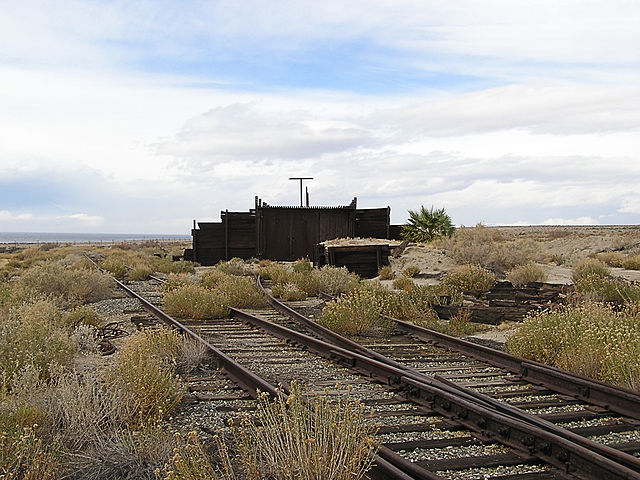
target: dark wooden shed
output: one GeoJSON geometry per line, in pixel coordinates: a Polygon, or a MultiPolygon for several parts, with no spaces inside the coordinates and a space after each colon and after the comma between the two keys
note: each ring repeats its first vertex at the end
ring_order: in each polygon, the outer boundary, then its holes
{"type": "Polygon", "coordinates": [[[255,197],[255,207],[247,212],[237,212],[221,211],[221,222],[195,222],[192,230],[193,248],[185,251],[185,259],[193,260],[203,265],[213,265],[219,261],[237,257],[245,259],[253,257],[275,260],[292,261],[305,257],[313,259],[315,245],[326,240],[348,237],[366,237],[389,238],[390,226],[390,208],[366,209],[357,209],[357,198],[353,199],[350,204],[341,206],[316,206],[310,207],[272,206],[255,197]]]}

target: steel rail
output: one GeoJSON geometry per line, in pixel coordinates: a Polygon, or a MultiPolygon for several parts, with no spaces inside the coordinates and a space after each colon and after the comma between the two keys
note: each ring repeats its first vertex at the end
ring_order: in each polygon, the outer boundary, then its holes
{"type": "MultiPolygon", "coordinates": [[[[572,396],[585,402],[599,406],[628,417],[640,420],[640,394],[623,388],[611,385],[554,367],[530,360],[505,352],[454,337],[404,321],[387,316],[387,318],[394,321],[400,331],[426,341],[449,348],[479,360],[504,369],[519,375],[524,379],[532,383],[542,385],[554,391],[572,396]]],[[[326,299],[332,299],[336,298],[326,294],[321,295],[326,299]]]]}
{"type": "MultiPolygon", "coordinates": [[[[176,320],[129,288],[125,284],[114,278],[115,283],[130,296],[140,301],[144,310],[157,319],[171,328],[177,329],[188,337],[203,344],[215,358],[218,367],[222,369],[237,385],[245,390],[252,398],[256,399],[259,392],[266,392],[273,397],[281,395],[275,387],[228,356],[186,326],[176,320]]],[[[374,465],[367,473],[367,477],[371,480],[444,480],[443,478],[425,470],[426,474],[419,476],[410,475],[405,472],[411,470],[411,462],[394,453],[383,457],[377,453],[374,457],[374,465]],[[402,469],[395,465],[405,466],[406,470],[402,469]]],[[[103,271],[91,258],[87,256],[99,270],[103,271]]]]}
{"type": "Polygon", "coordinates": [[[366,374],[384,383],[404,388],[406,397],[478,433],[524,453],[534,456],[559,469],[584,479],[640,479],[640,471],[634,470],[564,437],[487,406],[481,399],[474,399],[452,387],[434,379],[418,377],[408,370],[404,370],[296,331],[232,308],[231,313],[233,317],[246,321],[279,338],[297,343],[319,355],[341,363],[350,368],[366,374]]]}
{"type": "MultiPolygon", "coordinates": [[[[264,288],[258,276],[258,285],[266,294],[270,304],[279,311],[294,318],[315,334],[329,342],[340,346],[345,349],[355,351],[366,357],[374,359],[408,372],[411,377],[428,383],[437,382],[458,391],[468,399],[474,400],[487,407],[506,414],[517,419],[553,433],[614,461],[634,471],[640,471],[640,459],[626,453],[588,439],[508,404],[455,383],[438,376],[432,377],[417,371],[352,341],[320,325],[269,295],[264,288]]],[[[484,352],[504,354],[503,352],[486,347],[482,347],[484,352]]],[[[456,340],[460,340],[443,334],[438,334],[456,340]]],[[[477,345],[470,342],[465,342],[473,346],[477,345]]]]}

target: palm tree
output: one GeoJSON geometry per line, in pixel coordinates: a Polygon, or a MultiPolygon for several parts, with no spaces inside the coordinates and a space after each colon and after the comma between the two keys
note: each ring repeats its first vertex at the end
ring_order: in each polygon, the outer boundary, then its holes
{"type": "Polygon", "coordinates": [[[429,211],[423,205],[419,211],[408,211],[410,217],[407,224],[402,227],[402,236],[405,240],[415,242],[429,242],[443,236],[451,237],[455,231],[451,218],[446,213],[444,208],[435,210],[433,205],[429,211]]]}

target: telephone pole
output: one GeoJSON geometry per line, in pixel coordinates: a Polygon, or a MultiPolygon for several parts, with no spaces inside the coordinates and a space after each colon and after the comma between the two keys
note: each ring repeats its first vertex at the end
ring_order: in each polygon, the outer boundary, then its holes
{"type": "MultiPolygon", "coordinates": [[[[306,180],[313,180],[313,177],[290,177],[289,180],[299,180],[300,182],[300,206],[303,207],[303,181],[306,180]]],[[[308,203],[307,206],[309,206],[308,203]]],[[[307,197],[308,199],[308,194],[307,197]]]]}

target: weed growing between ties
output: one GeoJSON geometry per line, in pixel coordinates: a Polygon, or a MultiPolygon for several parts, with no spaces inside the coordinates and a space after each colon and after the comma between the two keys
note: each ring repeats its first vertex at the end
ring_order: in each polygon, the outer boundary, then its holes
{"type": "Polygon", "coordinates": [[[266,263],[260,270],[260,274],[263,279],[271,280],[277,285],[282,285],[291,284],[296,286],[298,290],[304,292],[309,296],[315,295],[320,291],[333,295],[336,295],[350,291],[358,285],[360,281],[358,276],[350,272],[344,267],[335,267],[326,265],[319,269],[310,267],[308,260],[300,260],[293,265],[291,270],[287,269],[284,265],[273,262],[266,263]]]}
{"type": "Polygon", "coordinates": [[[586,303],[582,305],[549,310],[530,315],[507,343],[508,350],[515,354],[574,372],[586,376],[635,390],[640,390],[640,311],[637,306],[630,306],[618,311],[609,306],[597,303],[586,303]]]}
{"type": "Polygon", "coordinates": [[[272,295],[285,301],[298,301],[307,299],[307,294],[303,291],[298,288],[295,284],[289,283],[284,284],[275,284],[272,288],[272,295]]]}
{"type": "Polygon", "coordinates": [[[539,265],[531,263],[527,263],[529,264],[517,266],[510,270],[506,274],[506,279],[512,283],[515,287],[520,287],[532,282],[543,282],[547,279],[547,275],[545,269],[539,265]]]}
{"type": "Polygon", "coordinates": [[[289,398],[285,401],[280,397],[271,401],[265,394],[259,398],[257,412],[254,420],[246,416],[242,419],[240,427],[235,430],[235,440],[243,472],[249,480],[256,480],[265,478],[284,479],[296,478],[345,480],[362,478],[371,465],[377,447],[374,435],[376,430],[367,419],[364,405],[350,396],[350,389],[340,393],[330,401],[327,397],[317,396],[304,403],[301,387],[293,385],[289,398]]]}
{"type": "Polygon", "coordinates": [[[219,318],[224,318],[229,315],[229,311],[226,300],[223,295],[199,285],[187,285],[178,287],[164,293],[164,309],[171,315],[180,318],[202,319],[219,318]]]}

